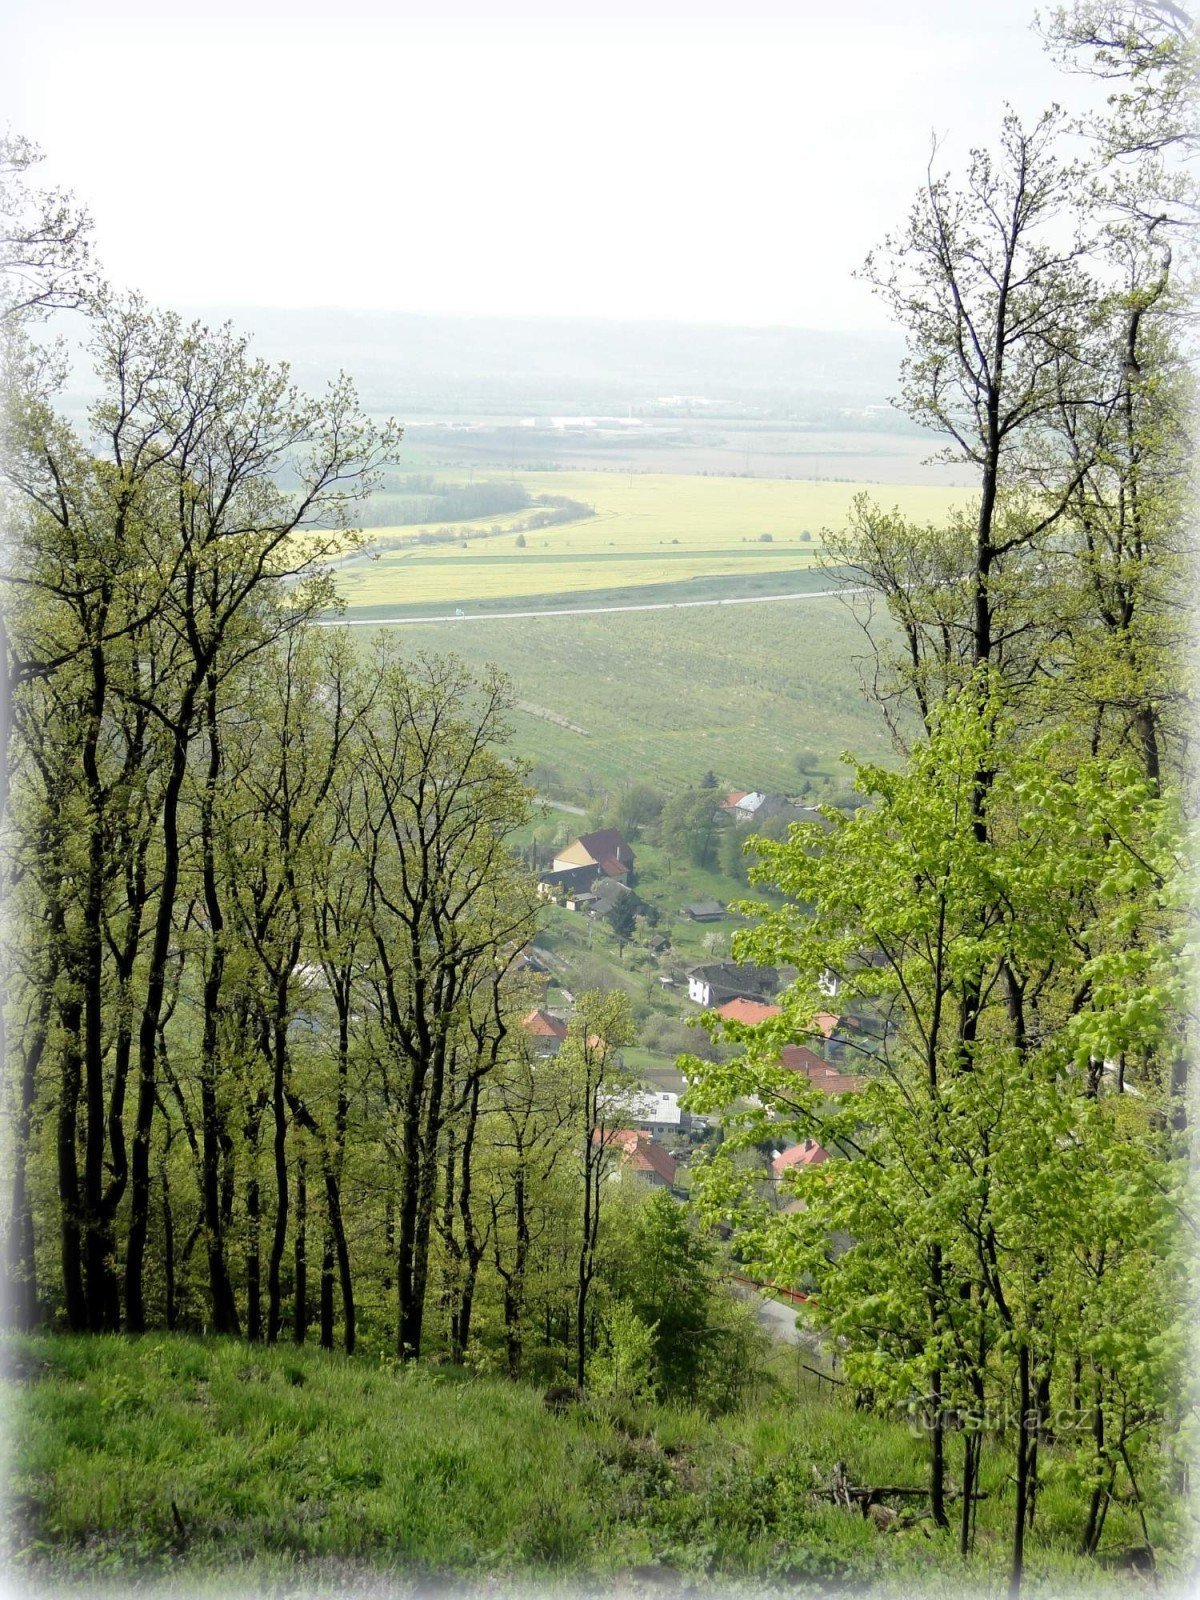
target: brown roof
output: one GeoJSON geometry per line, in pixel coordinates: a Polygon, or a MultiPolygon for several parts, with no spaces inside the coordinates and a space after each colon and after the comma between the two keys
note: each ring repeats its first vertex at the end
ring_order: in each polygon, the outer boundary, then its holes
{"type": "MultiPolygon", "coordinates": [[[[652,1173],[658,1176],[665,1184],[673,1185],[675,1181],[677,1164],[667,1150],[655,1142],[650,1134],[642,1130],[615,1129],[607,1130],[603,1136],[604,1143],[618,1148],[623,1163],[635,1171],[652,1173]]],[[[601,1136],[597,1130],[593,1137],[598,1141],[601,1136]]]]}
{"type": "Polygon", "coordinates": [[[733,809],[751,791],[734,791],[728,793],[720,804],[720,809],[733,809]]]}
{"type": "Polygon", "coordinates": [[[529,1034],[539,1037],[552,1037],[561,1041],[567,1037],[567,1024],[561,1020],[540,1009],[533,1009],[523,1020],[522,1025],[529,1034]]]}
{"type": "Polygon", "coordinates": [[[803,1143],[795,1145],[781,1152],[772,1162],[772,1170],[777,1177],[787,1170],[799,1167],[810,1168],[820,1164],[829,1159],[829,1153],[814,1140],[806,1139],[803,1143]]]}
{"type": "Polygon", "coordinates": [[[614,828],[609,828],[582,835],[575,842],[582,844],[595,861],[602,865],[607,858],[628,864],[632,861],[633,855],[632,849],[619,830],[614,828]]]}
{"type": "Polygon", "coordinates": [[[857,1093],[863,1089],[865,1081],[862,1077],[841,1072],[823,1061],[812,1051],[803,1045],[788,1045],[782,1049],[780,1059],[782,1065],[805,1076],[815,1086],[827,1094],[857,1093]]]}
{"type": "Polygon", "coordinates": [[[828,1039],[836,1029],[841,1020],[840,1016],[823,1012],[817,1014],[813,1020],[816,1027],[822,1034],[824,1038],[828,1039]]]}
{"type": "Polygon", "coordinates": [[[781,1014],[782,1007],[744,998],[736,998],[717,1008],[717,1014],[726,1020],[751,1025],[759,1023],[781,1014]]]}

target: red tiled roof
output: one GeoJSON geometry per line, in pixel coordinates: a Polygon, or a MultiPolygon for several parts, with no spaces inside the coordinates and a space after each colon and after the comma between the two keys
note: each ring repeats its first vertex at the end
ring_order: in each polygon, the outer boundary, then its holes
{"type": "Polygon", "coordinates": [[[826,1039],[830,1038],[840,1022],[840,1016],[828,1013],[818,1013],[814,1018],[814,1024],[826,1039]]]}
{"type": "Polygon", "coordinates": [[[805,1046],[789,1045],[782,1049],[780,1059],[782,1065],[807,1077],[810,1083],[827,1094],[860,1093],[866,1081],[858,1076],[841,1072],[823,1061],[812,1051],[805,1046]]]}
{"type": "Polygon", "coordinates": [[[799,1167],[811,1168],[829,1159],[829,1153],[814,1140],[808,1139],[801,1143],[782,1151],[772,1162],[772,1170],[776,1177],[789,1170],[799,1167]]]}
{"type": "Polygon", "coordinates": [[[751,1025],[759,1023],[781,1014],[781,1007],[743,998],[736,998],[717,1008],[717,1014],[726,1020],[751,1025]]]}
{"type": "Polygon", "coordinates": [[[724,800],[720,802],[720,809],[733,809],[751,791],[734,791],[727,794],[724,800]]]}
{"type": "Polygon", "coordinates": [[[529,1034],[539,1037],[552,1037],[561,1041],[566,1038],[568,1029],[566,1023],[542,1010],[534,1008],[523,1020],[522,1026],[529,1034]]]}
{"type": "MultiPolygon", "coordinates": [[[[650,1134],[643,1130],[613,1129],[605,1132],[603,1136],[604,1143],[618,1148],[623,1163],[635,1171],[655,1173],[665,1184],[674,1185],[677,1163],[667,1150],[655,1142],[650,1134]]],[[[598,1129],[592,1138],[598,1142],[601,1136],[598,1129]]]]}

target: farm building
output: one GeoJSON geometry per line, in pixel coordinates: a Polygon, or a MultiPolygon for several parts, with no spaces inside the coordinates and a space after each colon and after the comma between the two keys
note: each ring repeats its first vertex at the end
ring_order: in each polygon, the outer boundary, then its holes
{"type": "Polygon", "coordinates": [[[587,909],[592,916],[606,915],[613,911],[619,902],[632,898],[635,906],[640,904],[631,890],[621,881],[610,878],[601,878],[596,882],[590,897],[592,902],[587,909]]]}
{"type": "Polygon", "coordinates": [[[619,830],[610,828],[583,835],[561,850],[554,858],[552,864],[552,872],[581,868],[592,868],[601,876],[627,881],[632,879],[634,867],[634,855],[632,849],[619,830]]]}
{"type": "Polygon", "coordinates": [[[718,921],[725,916],[725,909],[719,901],[709,899],[691,903],[683,906],[683,915],[693,921],[698,923],[718,921]]]}
{"type": "Polygon", "coordinates": [[[599,868],[593,863],[585,865],[545,870],[538,875],[538,893],[541,898],[556,898],[561,894],[581,894],[589,891],[599,875],[599,868]]]}

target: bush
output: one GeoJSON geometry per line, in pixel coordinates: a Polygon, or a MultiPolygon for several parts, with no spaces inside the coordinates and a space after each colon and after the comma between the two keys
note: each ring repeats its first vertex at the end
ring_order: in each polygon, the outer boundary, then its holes
{"type": "Polygon", "coordinates": [[[589,1386],[596,1397],[635,1403],[649,1397],[654,1390],[656,1379],[655,1343],[656,1325],[645,1324],[627,1300],[618,1300],[611,1308],[606,1319],[606,1349],[592,1359],[589,1386]]]}

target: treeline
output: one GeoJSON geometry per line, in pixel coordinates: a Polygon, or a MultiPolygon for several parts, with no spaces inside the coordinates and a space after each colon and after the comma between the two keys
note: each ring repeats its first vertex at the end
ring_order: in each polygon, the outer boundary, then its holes
{"type": "MultiPolygon", "coordinates": [[[[6,671],[3,816],[4,1308],[11,1325],[99,1331],[199,1330],[269,1342],[288,1339],[416,1357],[431,1346],[454,1359],[726,1404],[755,1374],[756,1333],[724,1289],[714,1256],[679,1211],[612,1183],[619,1152],[607,1137],[628,1084],[619,1053],[633,1036],[625,997],[584,994],[556,1057],[538,1057],[521,1020],[543,992],[525,968],[536,908],[533,880],[508,843],[528,817],[532,792],[504,750],[510,694],[504,680],[431,657],[408,661],[382,640],[367,648],[320,621],[335,599],[329,564],[355,537],[342,533],[396,451],[399,430],[362,419],[345,380],[320,401],[306,400],[228,330],[189,326],[74,274],[63,292],[86,316],[100,396],[80,436],[54,410],[56,373],[34,341],[28,306],[6,305],[4,650],[6,671]]],[[[20,189],[22,147],[4,146],[5,217],[33,208],[30,235],[39,249],[57,214],[20,189]]]]}
{"type": "Polygon", "coordinates": [[[467,537],[491,536],[517,528],[527,531],[590,517],[593,508],[564,495],[532,494],[521,484],[486,478],[465,483],[439,479],[429,475],[408,475],[397,484],[385,483],[362,509],[359,521],[365,527],[422,526],[425,530],[419,537],[422,543],[452,542],[467,537]],[[458,528],[450,525],[523,512],[530,513],[519,522],[503,528],[496,523],[486,530],[458,528]]]}
{"type": "Polygon", "coordinates": [[[1075,1496],[1080,1551],[1094,1556],[1116,1497],[1136,1507],[1152,1565],[1154,1524],[1169,1528],[1188,1476],[1190,1266],[1196,1223],[1189,1173],[1194,1115],[1191,697],[1188,622],[1192,382],[1181,332],[1186,284],[1177,266],[1194,201],[1170,160],[1187,143],[1194,36],[1176,6],[1075,7],[1052,23],[1051,44],[1115,81],[1108,115],[1088,125],[1089,160],[1072,160],[1057,112],[1027,128],[1009,114],[996,149],[975,151],[961,180],[934,175],[865,270],[909,337],[902,392],[907,414],[942,433],[947,456],[977,469],[979,503],[944,526],[915,524],[864,497],[828,553],[870,593],[864,624],[876,658],[875,691],[901,742],[901,770],[858,767],[863,807],[834,827],[763,845],[756,878],[787,898],[734,944],[741,956],[799,969],[779,1022],[748,1036],[740,1067],[693,1065],[698,1110],[750,1105],[697,1180],[711,1215],[751,1216],[735,1153],[778,1127],[852,1153],[797,1178],[802,1211],[763,1218],[743,1236],[765,1275],[815,1291],[810,1311],[840,1349],[859,1404],[909,1412],[927,1435],[931,1512],[971,1555],[981,1462],[1003,1449],[1014,1482],[1010,1594],[1020,1589],[1026,1538],[1050,1484],[1075,1496]],[[864,1092],[836,1111],[776,1064],[779,1039],[812,1037],[834,974],[840,1008],[871,1000],[882,1018],[864,1092]]]}

